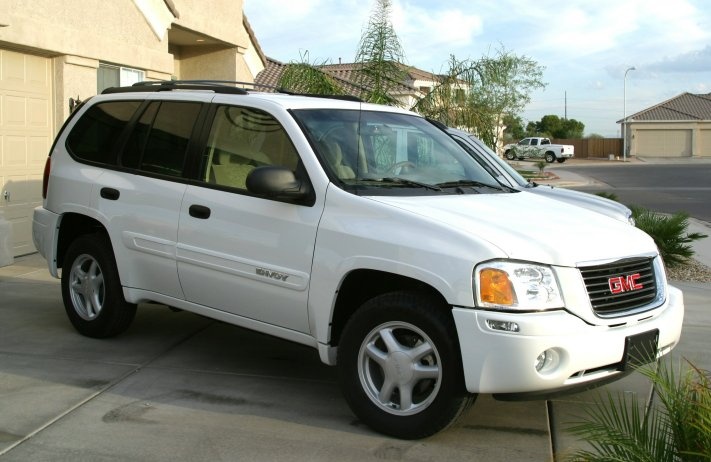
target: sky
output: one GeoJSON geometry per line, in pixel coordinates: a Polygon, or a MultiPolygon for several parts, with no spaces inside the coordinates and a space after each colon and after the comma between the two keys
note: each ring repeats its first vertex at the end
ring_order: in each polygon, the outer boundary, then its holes
{"type": "MultiPolygon", "coordinates": [[[[501,47],[519,56],[526,56],[544,67],[543,80],[547,85],[545,89],[533,93],[531,102],[521,116],[525,124],[549,114],[575,119],[585,124],[585,135],[620,136],[619,119],[685,93],[711,94],[711,5],[708,0],[486,0],[392,0],[391,20],[405,52],[406,64],[435,73],[445,73],[450,54],[461,60],[492,56],[501,47]]],[[[244,11],[265,54],[284,63],[305,59],[312,63],[353,62],[361,34],[375,6],[375,0],[244,0],[244,11]]]]}

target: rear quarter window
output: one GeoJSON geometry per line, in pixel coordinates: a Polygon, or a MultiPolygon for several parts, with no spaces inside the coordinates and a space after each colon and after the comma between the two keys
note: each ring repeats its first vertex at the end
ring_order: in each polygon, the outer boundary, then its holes
{"type": "Polygon", "coordinates": [[[116,164],[116,149],[118,140],[141,103],[140,101],[113,101],[96,104],[89,108],[76,123],[68,136],[66,146],[70,153],[81,160],[112,165],[116,164]]]}

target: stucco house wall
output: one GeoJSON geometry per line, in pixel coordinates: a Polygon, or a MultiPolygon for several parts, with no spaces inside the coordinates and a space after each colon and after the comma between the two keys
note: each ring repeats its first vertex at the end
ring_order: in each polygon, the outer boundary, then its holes
{"type": "MultiPolygon", "coordinates": [[[[257,73],[263,69],[266,61],[242,10],[243,0],[0,0],[0,217],[9,224],[11,253],[16,256],[34,251],[31,236],[31,217],[33,208],[41,204],[41,182],[44,165],[53,139],[77,102],[89,98],[107,85],[131,83],[136,80],[191,79],[211,79],[253,82],[257,73]]],[[[0,229],[7,239],[6,225],[0,229]]]]}

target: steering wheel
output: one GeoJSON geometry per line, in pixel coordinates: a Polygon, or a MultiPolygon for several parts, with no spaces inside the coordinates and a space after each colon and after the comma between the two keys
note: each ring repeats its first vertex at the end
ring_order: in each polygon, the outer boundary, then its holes
{"type": "Polygon", "coordinates": [[[397,162],[388,168],[386,174],[392,174],[396,175],[400,174],[407,173],[417,168],[417,166],[413,163],[409,161],[401,161],[397,162]],[[397,171],[399,167],[400,171],[397,171]]]}

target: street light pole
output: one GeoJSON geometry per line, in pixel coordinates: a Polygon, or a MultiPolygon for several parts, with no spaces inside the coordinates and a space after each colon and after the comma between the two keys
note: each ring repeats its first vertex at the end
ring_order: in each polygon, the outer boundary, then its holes
{"type": "Polygon", "coordinates": [[[624,74],[623,83],[623,117],[622,122],[623,144],[623,161],[626,162],[627,158],[627,143],[626,110],[626,79],[629,71],[637,70],[634,66],[627,68],[624,74]]]}

